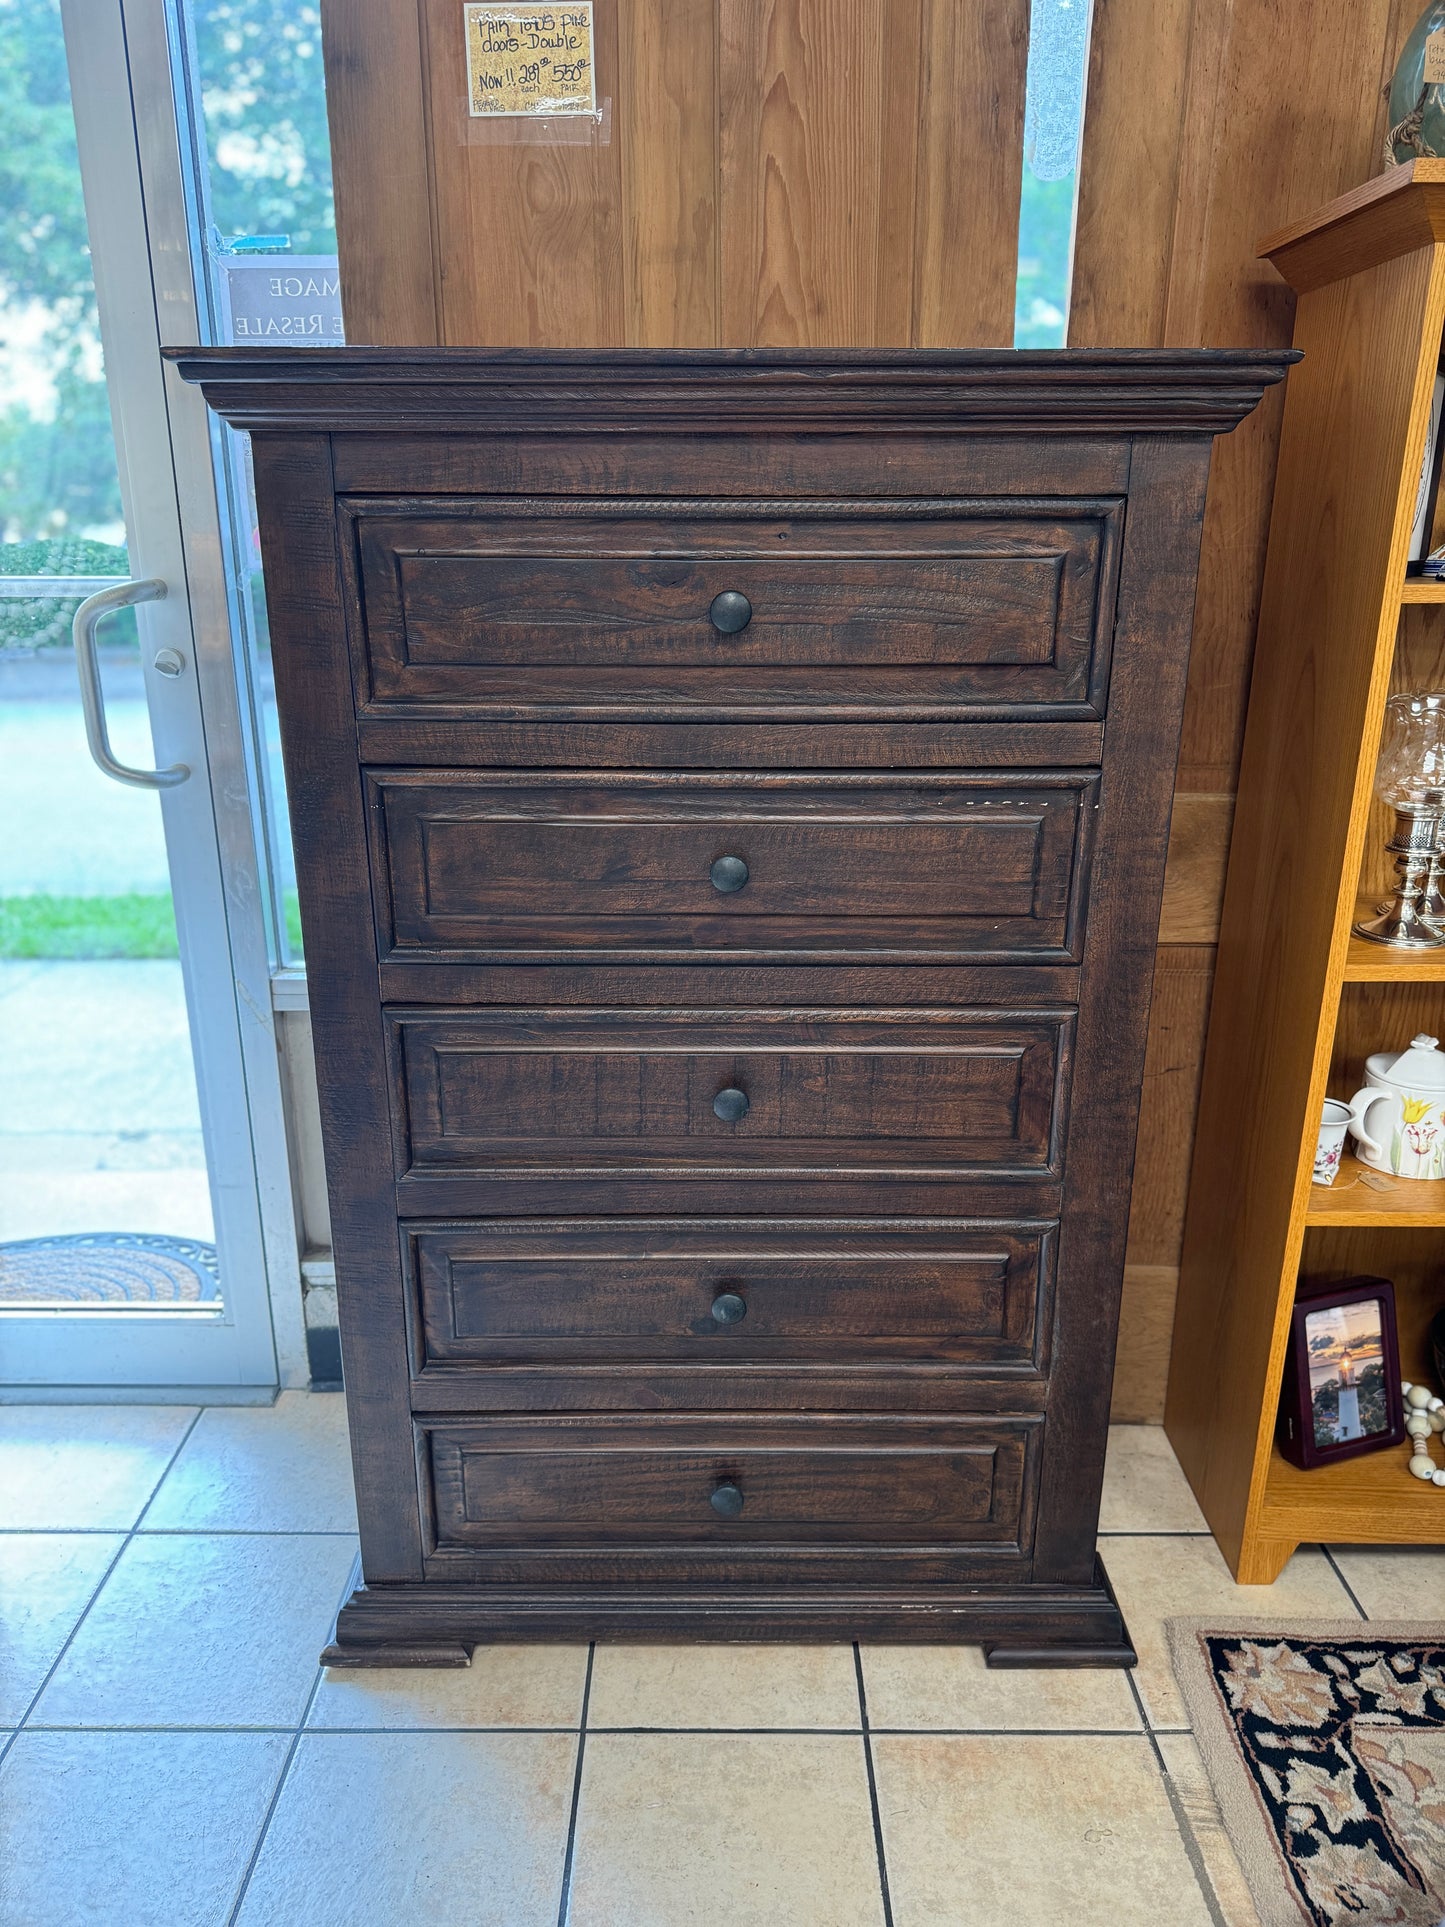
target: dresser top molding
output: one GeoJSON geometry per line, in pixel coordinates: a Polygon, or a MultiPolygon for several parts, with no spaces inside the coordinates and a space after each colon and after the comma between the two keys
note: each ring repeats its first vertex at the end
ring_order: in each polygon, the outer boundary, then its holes
{"type": "Polygon", "coordinates": [[[689,434],[908,432],[1208,436],[1230,431],[1300,356],[1293,350],[1064,350],[1060,351],[626,350],[556,351],[422,348],[264,349],[225,347],[165,349],[183,379],[199,384],[209,405],[235,427],[250,431],[453,433],[685,432],[689,434]]]}
{"type": "Polygon", "coordinates": [[[1409,253],[1445,242],[1445,159],[1420,158],[1384,172],[1324,205],[1304,218],[1259,240],[1256,257],[1269,259],[1295,292],[1303,293],[1409,253]]]}

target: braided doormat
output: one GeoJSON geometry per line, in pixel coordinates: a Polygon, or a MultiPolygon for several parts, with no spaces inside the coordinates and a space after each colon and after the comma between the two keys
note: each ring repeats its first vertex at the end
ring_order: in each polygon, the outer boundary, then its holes
{"type": "Polygon", "coordinates": [[[1278,1621],[1237,1622],[1226,1628],[1204,1619],[1170,1619],[1167,1630],[1176,1673],[1222,1816],[1264,1927],[1439,1927],[1445,1917],[1445,1625],[1414,1622],[1321,1622],[1299,1632],[1278,1621]]]}
{"type": "Polygon", "coordinates": [[[185,1303],[218,1301],[221,1295],[215,1246],[201,1241],[156,1234],[122,1233],[89,1233],[46,1237],[0,1243],[0,1304],[54,1305],[102,1303],[185,1303]]]}

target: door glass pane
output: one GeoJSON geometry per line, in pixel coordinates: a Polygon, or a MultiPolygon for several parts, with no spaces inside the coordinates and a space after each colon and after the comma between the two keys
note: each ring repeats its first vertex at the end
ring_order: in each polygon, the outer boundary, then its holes
{"type": "Polygon", "coordinates": [[[1025,108],[1025,148],[1020,200],[1014,346],[1018,348],[1062,348],[1067,341],[1078,190],[1078,164],[1084,114],[1093,0],[1032,0],[1025,108]]]}
{"type": "MultiPolygon", "coordinates": [[[[314,0],[178,0],[173,19],[179,116],[189,140],[197,276],[209,342],[303,348],[341,344],[343,338],[319,12],[314,0]]],[[[252,730],[251,752],[258,800],[258,832],[270,878],[274,953],[279,963],[299,961],[301,946],[247,438],[217,425],[217,467],[230,569],[236,585],[235,631],[241,641],[239,667],[252,730]]]]}
{"type": "MultiPolygon", "coordinates": [[[[0,1307],[190,1306],[212,1315],[220,1311],[210,1196],[159,797],[106,779],[87,752],[69,624],[81,595],[129,570],[59,12],[54,0],[0,0],[6,51],[0,70],[0,634],[0,1028],[0,1307]]],[[[134,613],[110,617],[101,648],[113,747],[123,762],[154,763],[134,613]]]]}

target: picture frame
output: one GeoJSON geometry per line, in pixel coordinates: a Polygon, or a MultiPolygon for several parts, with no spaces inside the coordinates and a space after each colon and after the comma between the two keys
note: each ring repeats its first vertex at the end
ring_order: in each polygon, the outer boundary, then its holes
{"type": "Polygon", "coordinates": [[[1341,1280],[1302,1284],[1297,1288],[1281,1390],[1276,1439],[1284,1458],[1302,1469],[1312,1469],[1404,1442],[1405,1428],[1394,1289],[1387,1278],[1361,1275],[1341,1280]]]}

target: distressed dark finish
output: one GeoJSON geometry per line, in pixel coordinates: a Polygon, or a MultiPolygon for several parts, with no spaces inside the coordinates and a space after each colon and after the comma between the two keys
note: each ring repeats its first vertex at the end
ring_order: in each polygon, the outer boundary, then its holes
{"type": "Polygon", "coordinates": [[[999,1546],[1019,1550],[1025,1452],[1038,1421],[941,1421],[930,1425],[857,1419],[842,1427],[819,1421],[656,1418],[643,1445],[630,1418],[594,1420],[497,1419],[486,1424],[441,1423],[423,1428],[434,1506],[435,1552],[488,1546],[522,1584],[533,1552],[540,1568],[568,1555],[588,1561],[607,1548],[623,1548],[653,1579],[725,1571],[739,1563],[760,1569],[759,1548],[770,1548],[772,1562],[807,1546],[818,1559],[861,1564],[874,1546],[999,1546]],[[722,1512],[711,1501],[723,1485],[731,1504],[722,1512]]]}
{"type": "Polygon", "coordinates": [[[364,715],[424,706],[477,717],[800,717],[908,713],[965,715],[990,709],[1093,720],[1105,705],[1121,504],[1118,500],[978,502],[914,499],[652,501],[623,498],[454,498],[444,516],[348,497],[346,553],[354,558],[364,619],[356,672],[364,715]],[[720,629],[714,612],[729,597],[739,604],[720,629]]]}
{"type": "Polygon", "coordinates": [[[1133,1655],[1094,1548],[1138,1094],[1210,437],[1244,415],[1290,357],[1264,354],[639,354],[209,351],[175,357],[253,441],[323,1107],[366,1584],[341,1611],[334,1663],[452,1663],[484,1637],[975,1638],[996,1662],[1128,1663],[1133,1655]]]}
{"type": "Polygon", "coordinates": [[[509,1171],[566,1186],[590,1175],[632,1178],[634,1197],[685,1209],[687,1181],[694,1175],[745,1184],[751,1174],[831,1183],[893,1169],[942,1181],[1019,1171],[1057,1176],[1073,1020],[1070,1012],[553,1010],[485,1009],[387,1013],[395,1082],[394,1122],[401,1207],[415,1210],[427,1172],[441,1170],[475,1185],[477,1212],[496,1206],[509,1171]]]}
{"type": "Polygon", "coordinates": [[[1081,937],[1083,888],[1097,783],[1084,775],[1025,778],[917,778],[907,785],[870,775],[844,779],[670,774],[612,776],[423,774],[388,769],[370,776],[382,957],[396,960],[425,952],[429,961],[561,960],[583,949],[592,961],[835,961],[1015,958],[1075,961],[1081,937]],[[718,862],[743,865],[721,891],[713,869],[718,862]]]}
{"type": "Polygon", "coordinates": [[[884,1365],[896,1361],[1034,1367],[1052,1271],[1050,1226],[1024,1223],[938,1223],[920,1231],[890,1221],[738,1220],[719,1225],[680,1219],[408,1225],[405,1235],[407,1271],[417,1322],[416,1373],[504,1363],[671,1362],[698,1366],[827,1362],[884,1365]]]}

